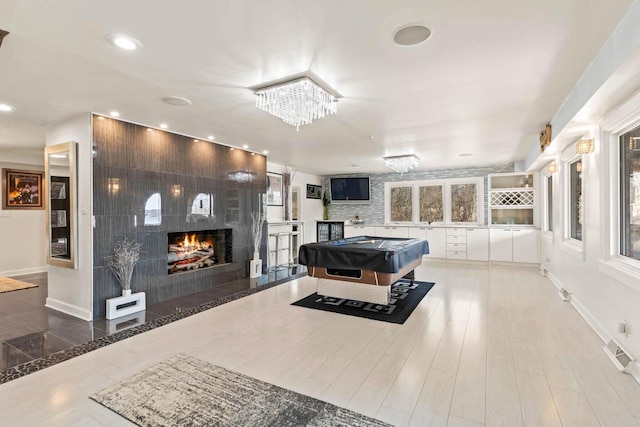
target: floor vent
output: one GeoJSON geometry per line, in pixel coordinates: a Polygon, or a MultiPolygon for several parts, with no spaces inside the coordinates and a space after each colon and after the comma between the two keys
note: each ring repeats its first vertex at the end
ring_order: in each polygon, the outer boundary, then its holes
{"type": "Polygon", "coordinates": [[[561,288],[559,292],[560,297],[565,301],[568,302],[571,300],[571,295],[572,295],[569,291],[564,288],[561,288]]]}
{"type": "Polygon", "coordinates": [[[611,339],[603,349],[607,355],[613,362],[619,371],[626,371],[626,368],[635,360],[632,355],[622,348],[618,342],[612,339],[611,339]]]}

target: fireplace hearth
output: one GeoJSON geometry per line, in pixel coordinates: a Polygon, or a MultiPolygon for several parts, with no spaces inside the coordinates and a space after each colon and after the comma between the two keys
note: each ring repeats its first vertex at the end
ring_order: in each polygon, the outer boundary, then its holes
{"type": "Polygon", "coordinates": [[[168,234],[168,239],[167,268],[168,274],[173,274],[209,268],[231,263],[232,261],[232,229],[219,229],[217,230],[194,231],[171,233],[168,234]]]}

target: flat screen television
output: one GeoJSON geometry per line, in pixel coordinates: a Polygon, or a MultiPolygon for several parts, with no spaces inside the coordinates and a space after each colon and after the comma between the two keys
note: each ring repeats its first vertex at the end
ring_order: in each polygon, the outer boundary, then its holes
{"type": "Polygon", "coordinates": [[[335,203],[370,203],[370,182],[369,177],[347,177],[345,178],[330,178],[331,201],[335,203]]]}

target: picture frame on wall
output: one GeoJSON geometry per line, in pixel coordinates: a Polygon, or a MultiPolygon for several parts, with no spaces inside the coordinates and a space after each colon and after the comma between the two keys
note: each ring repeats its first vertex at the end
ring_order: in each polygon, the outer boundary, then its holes
{"type": "Polygon", "coordinates": [[[271,172],[267,172],[267,205],[272,206],[283,206],[283,178],[282,174],[275,173],[271,172]]]}
{"type": "Polygon", "coordinates": [[[43,171],[32,171],[8,169],[2,169],[2,209],[8,209],[24,210],[29,209],[44,209],[42,193],[43,171]]]}
{"type": "Polygon", "coordinates": [[[309,199],[321,199],[322,197],[322,187],[318,185],[308,184],[307,185],[307,189],[306,198],[309,199]]]}

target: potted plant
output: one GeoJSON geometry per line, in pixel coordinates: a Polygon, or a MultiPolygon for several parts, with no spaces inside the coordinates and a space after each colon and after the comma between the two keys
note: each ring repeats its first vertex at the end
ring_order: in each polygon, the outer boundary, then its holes
{"type": "Polygon", "coordinates": [[[327,190],[325,189],[322,200],[323,204],[323,219],[328,221],[329,217],[329,207],[331,203],[331,201],[327,193],[327,190]]]}

